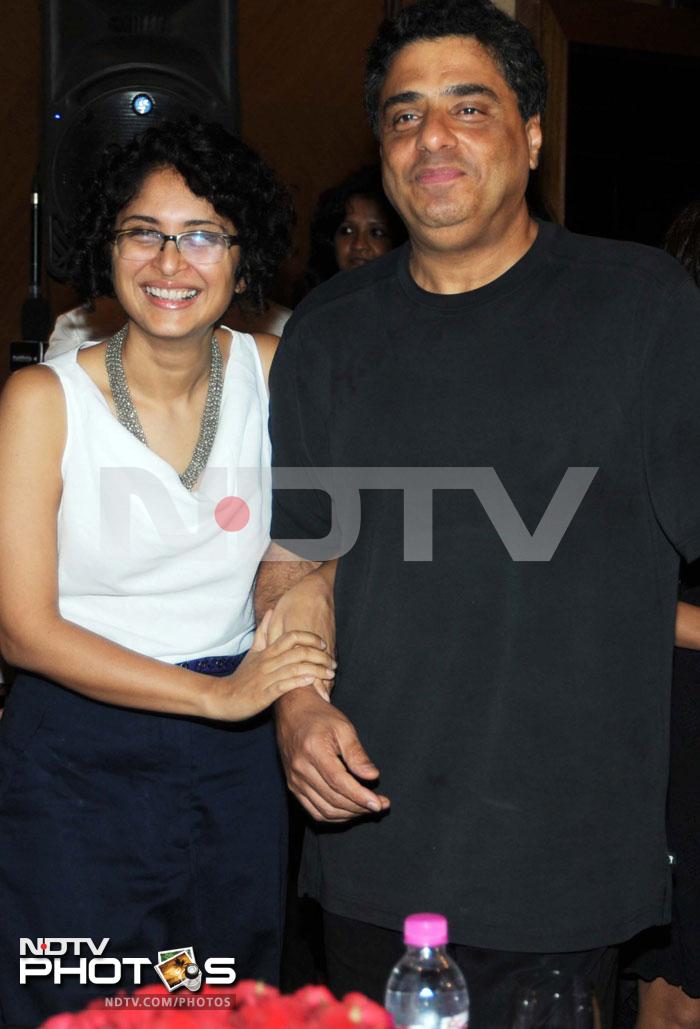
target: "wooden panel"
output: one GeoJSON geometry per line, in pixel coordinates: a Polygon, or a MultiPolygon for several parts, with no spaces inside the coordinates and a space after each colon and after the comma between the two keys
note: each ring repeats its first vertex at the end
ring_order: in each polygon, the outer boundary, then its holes
{"type": "Polygon", "coordinates": [[[574,0],[543,0],[543,6],[550,6],[556,17],[567,40],[573,42],[693,56],[700,54],[700,11],[659,7],[650,4],[616,0],[587,0],[586,4],[574,0]]]}
{"type": "Polygon", "coordinates": [[[516,0],[515,12],[515,16],[529,31],[532,36],[536,46],[540,50],[540,0],[516,0]]]}
{"type": "Polygon", "coordinates": [[[556,221],[563,224],[565,215],[566,153],[568,71],[568,43],[554,14],[546,2],[542,4],[540,32],[540,50],[549,74],[549,91],[547,107],[543,123],[544,141],[541,161],[540,186],[544,202],[556,221]]]}
{"type": "Polygon", "coordinates": [[[0,281],[0,380],[5,375],[9,340],[19,337],[21,306],[27,295],[29,268],[29,211],[31,184],[38,158],[40,38],[38,0],[3,0],[0,63],[3,70],[3,87],[0,93],[0,132],[3,143],[0,170],[0,281]]]}
{"type": "Polygon", "coordinates": [[[526,25],[538,44],[540,28],[541,10],[548,5],[554,12],[568,41],[661,52],[695,55],[700,51],[700,11],[674,7],[662,0],[586,0],[585,4],[577,0],[516,0],[516,17],[526,25]]]}

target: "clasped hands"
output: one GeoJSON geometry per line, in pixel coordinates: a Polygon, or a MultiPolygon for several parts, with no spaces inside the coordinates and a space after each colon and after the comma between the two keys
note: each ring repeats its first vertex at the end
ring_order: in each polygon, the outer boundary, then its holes
{"type": "MultiPolygon", "coordinates": [[[[333,678],[318,677],[312,686],[296,689],[284,695],[275,705],[278,742],[289,786],[302,805],[316,820],[337,823],[370,813],[380,813],[388,809],[390,800],[366,786],[379,778],[379,771],[364,750],[355,729],[347,717],[329,701],[333,678]]],[[[273,610],[266,628],[268,641],[272,644],[286,634],[299,630],[310,631],[325,641],[328,653],[335,653],[335,620],[332,583],[318,570],[309,573],[280,598],[273,610]]]]}

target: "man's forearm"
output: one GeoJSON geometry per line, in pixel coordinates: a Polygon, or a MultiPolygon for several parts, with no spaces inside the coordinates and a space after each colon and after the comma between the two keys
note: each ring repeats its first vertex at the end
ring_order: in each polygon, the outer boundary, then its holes
{"type": "Polygon", "coordinates": [[[680,601],[677,606],[675,634],[675,646],[690,649],[700,649],[700,607],[680,601]]]}
{"type": "Polygon", "coordinates": [[[275,544],[271,543],[260,565],[256,580],[254,599],[256,621],[259,623],[267,610],[272,609],[280,598],[305,575],[319,567],[319,562],[305,561],[275,544]]]}

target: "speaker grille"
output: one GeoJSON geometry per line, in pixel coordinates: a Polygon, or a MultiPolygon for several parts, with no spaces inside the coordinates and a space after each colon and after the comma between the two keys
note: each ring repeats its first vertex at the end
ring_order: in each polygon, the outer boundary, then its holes
{"type": "Polygon", "coordinates": [[[180,118],[194,113],[206,119],[218,121],[234,132],[239,126],[239,113],[234,36],[236,0],[128,0],[42,0],[44,47],[44,89],[41,166],[45,219],[49,237],[48,262],[50,274],[59,279],[66,278],[69,229],[80,193],[80,184],[92,173],[107,143],[124,143],[149,126],[167,118],[180,118]],[[138,115],[131,104],[138,93],[147,93],[155,103],[150,114],[138,115]]]}

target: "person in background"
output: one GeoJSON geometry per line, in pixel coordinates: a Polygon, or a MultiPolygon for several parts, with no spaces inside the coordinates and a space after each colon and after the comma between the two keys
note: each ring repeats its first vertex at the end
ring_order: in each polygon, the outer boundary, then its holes
{"type": "Polygon", "coordinates": [[[670,226],[664,242],[665,250],[679,260],[694,279],[695,283],[700,287],[700,201],[696,200],[685,207],[670,226]]]}
{"type": "MultiPolygon", "coordinates": [[[[676,648],[674,653],[671,716],[671,756],[667,808],[667,831],[670,851],[674,856],[671,925],[651,929],[633,943],[629,969],[640,977],[637,1029],[700,1028],[700,807],[698,800],[700,793],[700,565],[697,561],[682,568],[680,597],[676,625],[676,648]]],[[[700,288],[700,201],[694,201],[679,214],[668,231],[664,245],[667,252],[678,259],[700,288]]]]}
{"type": "Polygon", "coordinates": [[[578,235],[532,217],[525,198],[529,174],[539,164],[546,71],[526,29],[487,0],[419,0],[383,23],[368,52],[364,99],[380,144],[385,190],[409,228],[410,244],[323,284],[296,307],[271,372],[271,436],[280,489],[274,492],[271,560],[262,563],[255,590],[261,613],[278,599],[269,633],[303,627],[338,645],[338,677],[329,704],[309,689],[296,690],[276,703],[277,732],[289,784],[317,824],[304,846],[300,887],[322,904],[329,983],[341,994],[351,987],[382,998],[388,973],[402,951],[401,924],[410,911],[443,912],[472,998],[471,1021],[481,1029],[508,1027],[516,984],[547,969],[593,982],[607,1029],[616,985],[616,945],[670,915],[670,872],[665,827],[670,682],[679,562],[700,557],[699,293],[677,262],[657,249],[578,235]]]}
{"type": "Polygon", "coordinates": [[[299,299],[311,290],[337,273],[357,268],[379,257],[404,242],[407,237],[405,227],[384,193],[379,165],[370,165],[355,171],[340,183],[321,193],[312,217],[310,229],[310,251],[307,270],[303,279],[299,299]]]}
{"type": "Polygon", "coordinates": [[[256,632],[251,587],[269,539],[270,502],[267,373],[278,342],[276,336],[243,334],[219,325],[234,297],[259,308],[272,275],[287,249],[291,211],[286,192],[256,154],[218,126],[194,121],[161,123],[126,146],[110,150],[82,201],[81,222],[76,231],[74,284],[86,298],[115,295],[127,321],[107,342],[91,342],[10,377],[0,403],[0,648],[18,672],[0,726],[0,1022],[31,1025],[130,983],[99,987],[35,978],[20,987],[16,957],[20,938],[109,938],[108,958],[155,959],[161,949],[191,946],[200,968],[209,957],[234,958],[238,977],[277,980],[286,864],[286,802],[273,728],[265,710],[282,692],[333,674],[333,661],[318,636],[293,632],[267,646],[265,619],[256,632]]]}

